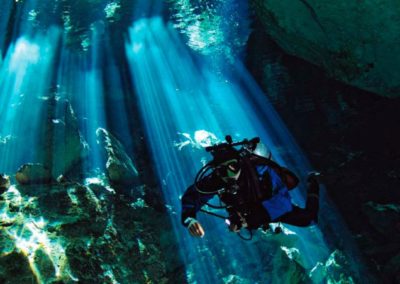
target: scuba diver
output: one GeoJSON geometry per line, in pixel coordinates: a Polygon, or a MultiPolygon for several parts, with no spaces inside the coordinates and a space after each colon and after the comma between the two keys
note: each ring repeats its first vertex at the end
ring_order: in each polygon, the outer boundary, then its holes
{"type": "Polygon", "coordinates": [[[308,191],[305,209],[292,204],[289,191],[296,187],[299,181],[295,174],[271,160],[271,153],[268,158],[257,155],[254,152],[260,140],[258,137],[233,143],[231,136],[226,136],[226,143],[217,144],[206,148],[206,151],[212,153],[213,159],[202,168],[198,173],[193,184],[187,188],[182,197],[182,224],[187,227],[191,235],[195,237],[203,237],[205,233],[203,227],[196,218],[196,213],[200,211],[225,219],[230,231],[239,233],[242,228],[247,229],[252,235],[252,231],[260,228],[267,229],[270,223],[279,222],[302,227],[314,224],[318,221],[319,199],[319,173],[315,172],[309,174],[307,178],[308,191]],[[213,209],[225,209],[229,216],[224,216],[201,208],[205,205],[213,209]],[[221,204],[217,205],[208,203],[216,194],[219,198],[221,204]],[[237,149],[238,145],[242,148],[237,149]]]}

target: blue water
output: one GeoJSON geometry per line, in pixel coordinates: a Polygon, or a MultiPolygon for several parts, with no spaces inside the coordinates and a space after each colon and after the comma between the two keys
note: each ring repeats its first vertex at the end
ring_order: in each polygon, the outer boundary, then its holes
{"type": "MultiPolygon", "coordinates": [[[[20,11],[23,20],[15,27],[11,43],[6,47],[6,30],[10,28],[4,19],[9,17],[13,1],[6,1],[0,23],[0,44],[5,47],[0,68],[0,138],[26,137],[24,141],[9,150],[0,163],[4,171],[15,171],[15,166],[34,158],[36,153],[23,154],[28,140],[32,150],[39,146],[35,133],[42,131],[44,127],[45,102],[51,99],[61,106],[62,99],[69,99],[76,112],[82,133],[91,148],[91,153],[85,164],[85,173],[105,165],[97,145],[95,131],[99,127],[111,127],[124,138],[124,144],[132,146],[138,137],[132,137],[129,125],[131,106],[126,103],[134,99],[137,103],[145,134],[144,140],[148,145],[156,173],[180,248],[178,252],[184,261],[187,278],[189,283],[226,283],[235,276],[253,283],[290,283],[290,275],[280,275],[283,261],[275,256],[289,257],[318,283],[324,273],[316,271],[319,263],[324,264],[343,239],[349,244],[340,246],[349,256],[349,266],[337,270],[358,279],[361,268],[351,266],[358,258],[339,215],[323,193],[321,218],[322,230],[319,226],[303,229],[286,226],[281,236],[258,232],[250,243],[229,232],[223,221],[199,214],[199,219],[207,232],[203,239],[192,238],[180,223],[180,197],[193,180],[196,173],[210,157],[203,149],[200,141],[196,141],[196,135],[206,133],[211,141],[221,141],[228,133],[236,140],[258,136],[276,161],[297,173],[303,181],[306,174],[312,167],[265,95],[242,63],[246,41],[251,30],[246,1],[171,1],[168,14],[160,2],[136,1],[135,10],[125,12],[133,17],[122,46],[123,50],[114,51],[110,31],[104,18],[91,25],[80,45],[84,52],[78,52],[69,45],[68,34],[59,27],[52,25],[45,31],[36,28],[33,20],[28,20],[39,1],[29,1],[20,11]],[[128,69],[121,68],[116,55],[119,51],[126,56],[128,69]],[[126,87],[126,76],[131,80],[133,90],[126,87]],[[55,97],[49,96],[49,90],[54,90],[55,97]]],[[[305,187],[301,186],[291,193],[296,204],[304,206],[305,187]]]]}
{"type": "MultiPolygon", "coordinates": [[[[247,243],[228,231],[221,220],[205,216],[199,216],[199,220],[205,226],[206,234],[205,239],[193,239],[180,224],[179,213],[180,203],[179,198],[187,187],[193,182],[193,178],[202,165],[203,161],[211,158],[201,149],[196,148],[194,137],[196,131],[205,130],[214,134],[221,141],[226,134],[230,134],[237,140],[259,136],[272,153],[274,159],[296,172],[302,177],[312,169],[308,162],[279,117],[240,61],[230,66],[230,72],[222,73],[218,70],[228,70],[227,65],[215,69],[215,62],[224,63],[223,59],[211,62],[208,57],[199,57],[191,52],[173,27],[157,17],[138,20],[130,30],[130,41],[126,47],[136,91],[152,152],[159,179],[162,183],[164,195],[167,203],[171,207],[172,221],[182,249],[181,254],[188,266],[188,276],[191,282],[204,283],[222,283],[230,273],[252,282],[267,283],[277,281],[266,266],[269,260],[265,260],[265,254],[268,250],[262,242],[255,241],[247,243]],[[173,141],[181,141],[186,139],[192,142],[180,149],[174,146],[173,141]]],[[[283,246],[294,247],[298,250],[297,262],[310,273],[317,264],[326,262],[332,250],[325,242],[325,237],[317,227],[306,229],[300,229],[288,226],[290,230],[277,241],[283,246]]],[[[304,188],[293,191],[293,198],[297,204],[304,205],[304,188]]],[[[343,226],[336,222],[339,230],[343,230],[343,226]]],[[[336,214],[333,209],[329,214],[336,214]]],[[[318,283],[318,276],[313,278],[318,283]]]]}

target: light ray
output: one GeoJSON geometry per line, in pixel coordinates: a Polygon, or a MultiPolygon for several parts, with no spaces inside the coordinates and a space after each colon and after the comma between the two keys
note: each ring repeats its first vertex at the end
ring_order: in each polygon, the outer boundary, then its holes
{"type": "Polygon", "coordinates": [[[53,61],[56,54],[58,40],[60,32],[58,29],[54,28],[49,30],[46,34],[39,34],[33,37],[21,37],[13,44],[9,47],[3,64],[0,69],[0,136],[5,137],[9,136],[11,140],[9,144],[11,149],[6,151],[0,163],[2,167],[3,171],[15,170],[17,166],[27,162],[31,162],[36,159],[36,152],[31,150],[37,148],[40,138],[40,134],[45,129],[46,115],[43,111],[47,96],[52,83],[53,61]],[[26,147],[27,143],[30,143],[30,148],[26,147]]]}
{"type": "MultiPolygon", "coordinates": [[[[232,71],[224,74],[214,72],[209,68],[212,64],[205,59],[194,56],[183,43],[181,39],[170,25],[164,23],[160,18],[155,17],[136,21],[130,30],[130,42],[126,44],[126,50],[147,135],[159,178],[163,185],[164,197],[175,213],[180,211],[179,197],[192,182],[196,172],[201,166],[201,157],[205,156],[202,150],[181,148],[181,152],[172,146],[179,133],[186,133],[186,137],[196,131],[204,129],[214,134],[222,141],[225,134],[232,134],[235,140],[259,136],[271,151],[275,160],[302,175],[312,168],[279,117],[243,66],[239,62],[232,66],[232,71]]],[[[176,215],[171,215],[177,237],[182,247],[181,254],[186,263],[189,282],[204,283],[221,283],[221,277],[232,271],[244,278],[265,282],[271,281],[263,266],[263,250],[266,246],[262,242],[250,243],[242,242],[234,235],[228,233],[222,222],[217,222],[211,218],[198,217],[206,228],[206,238],[199,240],[190,238],[176,215]],[[252,265],[251,271],[244,268],[252,265]]],[[[296,260],[309,271],[320,262],[325,262],[331,251],[325,243],[323,236],[317,227],[310,229],[289,228],[296,234],[283,234],[279,241],[294,246],[300,253],[301,257],[296,260]],[[318,245],[318,250],[308,251],[313,242],[318,245]]],[[[297,204],[304,205],[303,193],[305,189],[301,187],[292,194],[297,204]]],[[[285,250],[291,253],[295,250],[285,250]]]]}

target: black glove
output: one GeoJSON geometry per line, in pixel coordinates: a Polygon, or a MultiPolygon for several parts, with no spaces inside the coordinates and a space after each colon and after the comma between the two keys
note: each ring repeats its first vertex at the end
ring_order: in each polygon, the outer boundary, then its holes
{"type": "Polygon", "coordinates": [[[246,221],[236,212],[231,212],[229,218],[229,229],[234,232],[238,232],[243,226],[243,221],[246,221]]]}
{"type": "Polygon", "coordinates": [[[271,219],[268,213],[264,207],[260,202],[257,203],[255,203],[249,204],[249,212],[250,212],[248,216],[246,216],[247,228],[250,229],[257,229],[261,226],[269,223],[271,219]]]}

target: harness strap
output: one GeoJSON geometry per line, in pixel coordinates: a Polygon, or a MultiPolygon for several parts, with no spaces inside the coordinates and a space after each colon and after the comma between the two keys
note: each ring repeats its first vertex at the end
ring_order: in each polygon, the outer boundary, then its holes
{"type": "Polygon", "coordinates": [[[245,165],[246,170],[249,177],[248,181],[249,183],[247,187],[250,192],[252,200],[250,201],[254,202],[258,202],[258,201],[263,199],[263,194],[261,191],[260,184],[258,179],[258,175],[255,168],[254,167],[251,163],[250,159],[246,158],[243,158],[243,162],[245,165]]]}

